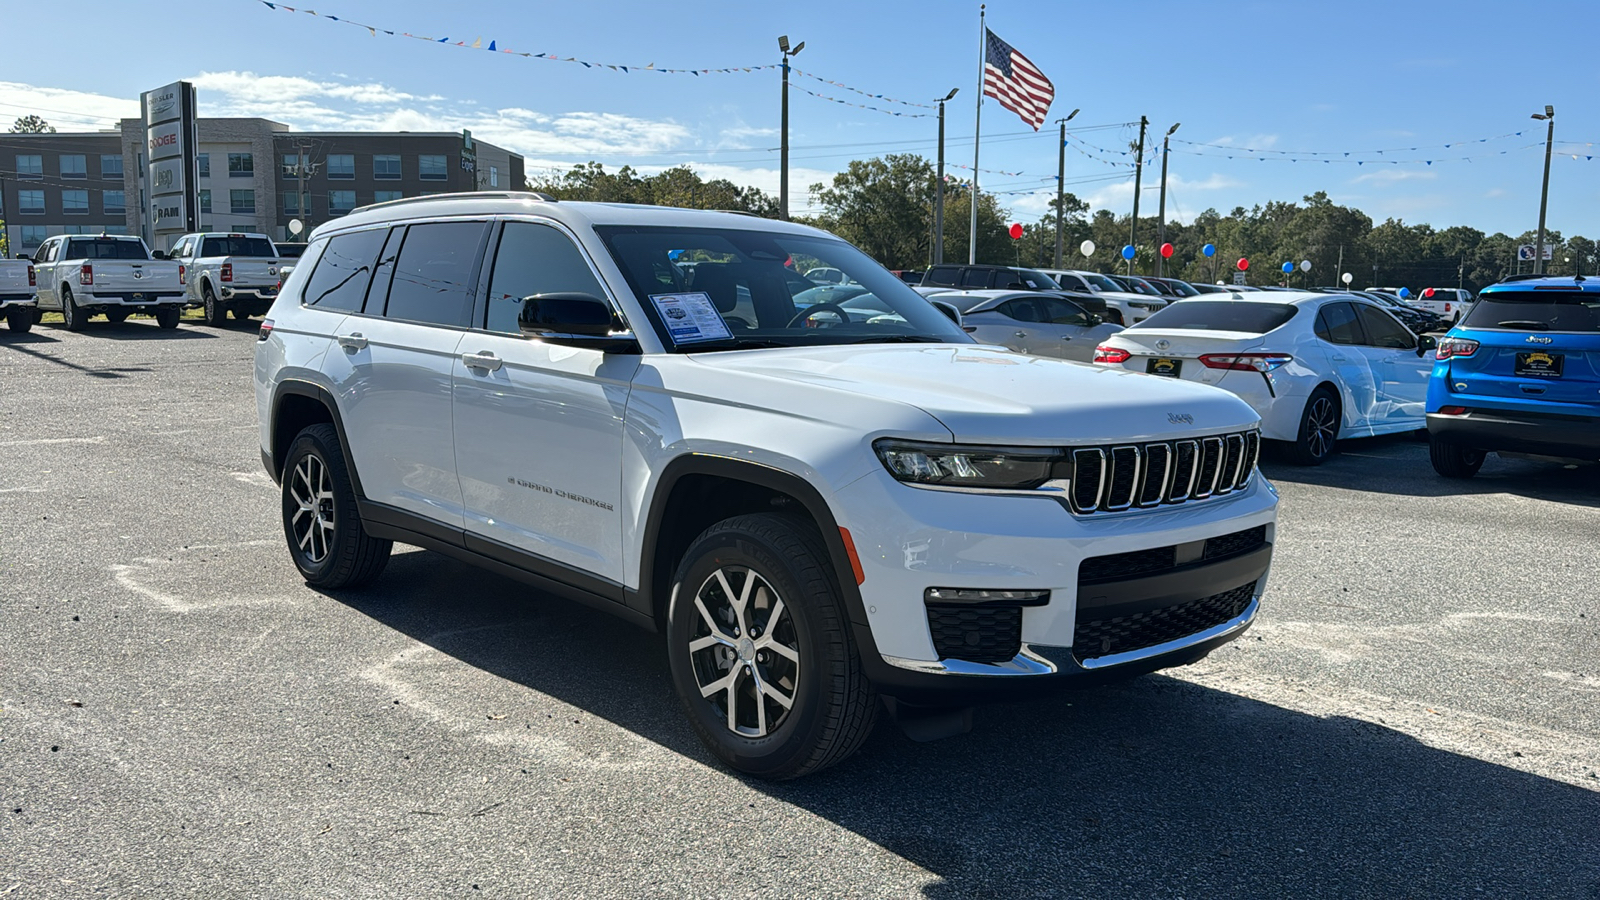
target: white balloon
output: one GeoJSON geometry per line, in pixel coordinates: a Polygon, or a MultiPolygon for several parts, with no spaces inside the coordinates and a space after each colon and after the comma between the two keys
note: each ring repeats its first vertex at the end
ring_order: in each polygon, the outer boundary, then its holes
{"type": "Polygon", "coordinates": [[[1312,266],[1310,260],[1302,260],[1299,267],[1302,272],[1309,272],[1312,266]]]}
{"type": "Polygon", "coordinates": [[[1342,281],[1345,285],[1349,285],[1353,279],[1352,273],[1346,272],[1341,277],[1342,281]]]}
{"type": "Polygon", "coordinates": [[[1080,246],[1080,250],[1083,256],[1090,257],[1094,254],[1096,248],[1094,242],[1091,240],[1084,240],[1080,246]]]}

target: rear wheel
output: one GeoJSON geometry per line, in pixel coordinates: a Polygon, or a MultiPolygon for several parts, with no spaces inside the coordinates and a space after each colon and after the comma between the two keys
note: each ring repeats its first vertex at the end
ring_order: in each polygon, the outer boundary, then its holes
{"type": "Polygon", "coordinates": [[[125,309],[108,309],[105,315],[110,323],[121,323],[126,321],[130,315],[130,311],[125,309]]]}
{"type": "Polygon", "coordinates": [[[158,326],[163,329],[174,329],[178,326],[181,315],[181,309],[177,307],[160,307],[154,313],[158,326]]]}
{"type": "Polygon", "coordinates": [[[226,325],[228,311],[218,300],[210,284],[206,283],[202,287],[204,318],[206,324],[213,327],[222,327],[226,325]]]}
{"type": "Polygon", "coordinates": [[[250,310],[235,306],[231,311],[232,318],[237,322],[245,322],[249,320],[251,316],[250,310]]]}
{"type": "Polygon", "coordinates": [[[775,513],[728,518],[703,532],[686,553],[676,573],[668,619],[668,654],[675,687],[700,738],[719,759],[732,768],[761,778],[791,779],[831,766],[852,754],[871,731],[879,706],[863,672],[839,592],[829,574],[827,548],[809,522],[775,513]]]}
{"type": "Polygon", "coordinates": [[[1486,458],[1485,451],[1466,447],[1456,442],[1434,436],[1430,441],[1430,461],[1438,474],[1447,478],[1464,479],[1473,477],[1478,473],[1486,458]]]}
{"type": "Polygon", "coordinates": [[[358,511],[353,485],[334,425],[316,424],[301,431],[289,448],[282,477],[282,521],[290,555],[308,585],[318,588],[336,589],[358,587],[375,579],[385,567],[392,551],[392,541],[376,539],[367,534],[358,511]]]}
{"type": "Polygon", "coordinates": [[[12,332],[19,333],[25,333],[31,330],[34,320],[35,310],[30,307],[13,306],[6,310],[6,317],[8,329],[12,332]]]}
{"type": "Polygon", "coordinates": [[[70,331],[81,331],[86,323],[87,315],[76,305],[70,287],[62,286],[62,312],[64,327],[70,331]]]}
{"type": "Polygon", "coordinates": [[[1289,457],[1295,464],[1307,466],[1321,465],[1336,452],[1336,444],[1341,418],[1339,399],[1334,391],[1325,386],[1314,391],[1306,402],[1296,440],[1289,446],[1289,457]]]}

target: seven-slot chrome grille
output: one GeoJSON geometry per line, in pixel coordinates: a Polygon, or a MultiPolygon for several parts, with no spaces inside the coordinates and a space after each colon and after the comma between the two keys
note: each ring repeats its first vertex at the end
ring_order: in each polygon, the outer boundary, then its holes
{"type": "Polygon", "coordinates": [[[1189,439],[1069,449],[1073,473],[1068,493],[1073,513],[1088,514],[1175,505],[1233,493],[1247,486],[1257,465],[1260,448],[1259,433],[1254,430],[1189,439]]]}

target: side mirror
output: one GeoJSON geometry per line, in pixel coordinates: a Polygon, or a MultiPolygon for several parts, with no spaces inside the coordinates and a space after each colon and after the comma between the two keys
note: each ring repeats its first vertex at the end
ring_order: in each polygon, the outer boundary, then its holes
{"type": "Polygon", "coordinates": [[[1089,327],[1093,327],[1098,326],[1104,323],[1104,318],[1099,315],[1090,313],[1087,317],[1089,323],[1089,327]]]}
{"type": "Polygon", "coordinates": [[[151,258],[155,260],[166,260],[168,257],[165,251],[156,250],[151,252],[151,258]]]}
{"type": "Polygon", "coordinates": [[[1437,338],[1430,336],[1422,336],[1418,338],[1417,356],[1423,357],[1430,351],[1436,350],[1438,345],[1437,338]]]}
{"type": "Polygon", "coordinates": [[[637,344],[629,334],[613,334],[617,324],[609,303],[596,296],[583,293],[550,293],[524,296],[518,319],[519,329],[524,336],[562,345],[581,346],[621,353],[628,345],[637,351],[637,344]]]}
{"type": "Polygon", "coordinates": [[[944,301],[930,300],[929,302],[940,312],[942,313],[958,326],[962,324],[962,318],[960,312],[954,305],[944,301]]]}

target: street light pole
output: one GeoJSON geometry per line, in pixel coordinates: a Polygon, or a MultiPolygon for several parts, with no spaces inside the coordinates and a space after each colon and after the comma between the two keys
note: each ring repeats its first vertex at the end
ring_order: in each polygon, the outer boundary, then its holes
{"type": "MultiPolygon", "coordinates": [[[[1142,162],[1146,129],[1148,125],[1148,118],[1141,115],[1139,136],[1136,149],[1136,175],[1132,219],[1130,226],[1130,234],[1129,245],[1134,248],[1134,253],[1136,258],[1137,248],[1136,235],[1142,177],[1142,162]]],[[[1133,275],[1134,260],[1130,258],[1127,262],[1129,275],[1133,275]]]]}
{"type": "Polygon", "coordinates": [[[788,185],[789,165],[789,113],[788,94],[790,65],[789,60],[804,48],[803,40],[791,49],[786,34],[777,38],[782,56],[781,142],[780,153],[780,194],[779,215],[782,220],[789,221],[789,189],[788,185]]]}
{"type": "Polygon", "coordinates": [[[1058,186],[1056,206],[1055,244],[1054,265],[1056,269],[1062,268],[1063,260],[1064,183],[1064,159],[1066,123],[1078,114],[1079,109],[1074,109],[1068,116],[1058,121],[1060,125],[1060,135],[1058,149],[1058,186]]]}
{"type": "Polygon", "coordinates": [[[935,190],[934,231],[931,264],[937,265],[943,262],[943,227],[945,168],[945,104],[957,94],[959,88],[952,88],[945,97],[938,101],[938,161],[935,190]]]}
{"type": "Polygon", "coordinates": [[[1165,245],[1165,231],[1166,225],[1165,206],[1167,183],[1167,166],[1168,148],[1171,135],[1180,127],[1181,123],[1174,123],[1163,138],[1163,145],[1159,213],[1158,250],[1156,262],[1158,278],[1164,275],[1164,256],[1159,252],[1159,248],[1165,245]]]}
{"type": "Polygon", "coordinates": [[[1533,119],[1547,121],[1547,142],[1537,235],[1534,257],[1534,274],[1542,274],[1544,270],[1543,264],[1546,216],[1550,169],[1553,141],[1553,127],[1554,113],[1553,106],[1546,104],[1544,114],[1532,114],[1533,119]]]}

